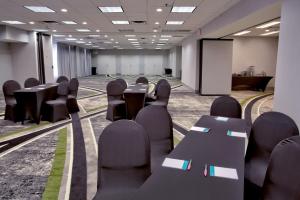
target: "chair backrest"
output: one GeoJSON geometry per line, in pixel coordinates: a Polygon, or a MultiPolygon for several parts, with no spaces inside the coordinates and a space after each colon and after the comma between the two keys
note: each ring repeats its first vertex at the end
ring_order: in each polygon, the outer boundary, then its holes
{"type": "Polygon", "coordinates": [[[30,78],[26,79],[24,83],[24,87],[27,88],[37,86],[40,84],[39,80],[38,80],[35,78],[30,78]]]}
{"type": "Polygon", "coordinates": [[[173,126],[172,119],[166,107],[149,105],[149,106],[145,107],[139,111],[136,117],[136,122],[140,124],[144,127],[148,134],[151,142],[154,141],[170,140],[170,150],[174,149],[173,148],[173,126]]]}
{"type": "Polygon", "coordinates": [[[21,89],[21,88],[20,84],[16,81],[12,80],[9,80],[5,82],[2,87],[3,91],[3,92],[5,99],[6,104],[8,104],[10,100],[15,99],[14,94],[15,91],[21,89]]]}
{"type": "Polygon", "coordinates": [[[59,84],[57,90],[58,98],[61,99],[66,99],[69,93],[69,83],[65,81],[64,81],[60,83],[59,84]]]}
{"type": "Polygon", "coordinates": [[[58,77],[56,82],[59,83],[63,82],[67,82],[70,80],[65,76],[60,76],[58,77]]]}
{"type": "Polygon", "coordinates": [[[215,116],[219,116],[235,118],[241,118],[242,114],[242,109],[240,104],[237,100],[232,97],[228,96],[223,96],[214,100],[214,101],[211,106],[210,113],[210,115],[215,116]]]}
{"type": "Polygon", "coordinates": [[[123,93],[125,89],[124,88],[120,82],[118,81],[111,81],[107,84],[106,88],[108,101],[114,100],[118,100],[122,99],[123,93]]]}
{"type": "Polygon", "coordinates": [[[140,77],[136,80],[136,84],[140,83],[144,84],[148,84],[149,82],[147,78],[145,77],[140,77]]]}
{"type": "Polygon", "coordinates": [[[69,83],[69,94],[75,97],[77,97],[78,92],[79,82],[77,78],[72,78],[69,83]]]}
{"type": "Polygon", "coordinates": [[[299,200],[300,198],[300,136],[295,136],[284,140],[277,145],[272,152],[263,187],[262,194],[264,200],[281,200],[285,199],[288,200],[299,200]]]}
{"type": "Polygon", "coordinates": [[[144,128],[136,122],[129,120],[120,120],[112,123],[103,130],[98,142],[98,150],[99,154],[98,159],[98,188],[105,190],[133,188],[138,188],[147,179],[151,172],[150,165],[151,167],[150,154],[150,143],[149,138],[144,128]]]}
{"type": "Polygon", "coordinates": [[[124,90],[127,88],[127,83],[124,79],[120,78],[116,79],[115,81],[119,82],[122,86],[124,90]]]}
{"type": "Polygon", "coordinates": [[[157,95],[157,91],[160,84],[164,82],[166,82],[168,81],[164,79],[160,79],[156,84],[155,86],[154,93],[155,97],[157,95]]]}
{"type": "Polygon", "coordinates": [[[157,100],[160,101],[165,102],[167,106],[168,103],[171,91],[171,87],[169,83],[166,81],[164,81],[160,83],[157,89],[157,94],[156,92],[157,100]]]}

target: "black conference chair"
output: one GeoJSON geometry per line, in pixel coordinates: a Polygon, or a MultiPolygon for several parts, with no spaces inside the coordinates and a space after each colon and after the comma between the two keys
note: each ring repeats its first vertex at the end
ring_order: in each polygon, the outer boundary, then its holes
{"type": "Polygon", "coordinates": [[[299,200],[300,198],[300,151],[300,136],[295,136],[284,140],[277,145],[272,152],[264,183],[263,185],[262,200],[299,200]]]}
{"type": "Polygon", "coordinates": [[[98,150],[99,154],[98,159],[98,182],[97,186],[98,190],[96,197],[104,193],[112,193],[123,191],[133,190],[139,188],[150,175],[151,174],[150,148],[150,143],[148,135],[143,127],[135,122],[130,120],[119,120],[108,125],[103,131],[98,142],[98,150]]]}
{"type": "Polygon", "coordinates": [[[121,78],[119,78],[114,81],[116,81],[122,85],[124,91],[127,87],[127,82],[123,79],[121,78]]]}
{"type": "Polygon", "coordinates": [[[40,84],[39,80],[38,80],[35,78],[29,78],[25,80],[24,85],[25,88],[30,88],[31,87],[38,86],[40,84]]]}
{"type": "Polygon", "coordinates": [[[114,121],[120,119],[125,118],[126,113],[126,109],[125,102],[123,99],[123,97],[124,87],[117,81],[112,81],[108,83],[106,88],[107,92],[108,105],[106,119],[112,121],[114,121]]]}
{"type": "Polygon", "coordinates": [[[67,106],[69,113],[74,113],[79,111],[79,108],[77,103],[77,99],[76,99],[77,97],[79,85],[79,82],[77,78],[73,78],[70,80],[69,87],[69,92],[67,102],[67,106]]]}
{"type": "Polygon", "coordinates": [[[141,124],[145,129],[149,135],[151,146],[151,166],[152,172],[159,166],[161,165],[166,155],[167,155],[172,151],[174,147],[173,140],[173,126],[172,119],[166,108],[167,107],[149,105],[151,106],[144,107],[142,110],[141,109],[135,119],[137,123],[141,124]]]}
{"type": "Polygon", "coordinates": [[[148,105],[163,106],[167,107],[171,91],[171,87],[169,83],[164,81],[160,83],[157,89],[156,96],[156,97],[155,101],[151,101],[146,103],[148,105]]]}
{"type": "Polygon", "coordinates": [[[136,84],[142,83],[143,84],[148,84],[149,82],[147,78],[145,77],[140,77],[136,80],[136,84]]]}
{"type": "Polygon", "coordinates": [[[19,108],[18,108],[16,99],[14,95],[14,92],[17,90],[21,89],[21,87],[19,83],[13,80],[9,80],[5,82],[2,87],[6,105],[5,110],[5,114],[4,119],[6,120],[10,120],[15,122],[19,121],[21,116],[20,115],[19,108]]]}
{"type": "Polygon", "coordinates": [[[215,99],[211,106],[210,113],[211,116],[220,116],[234,118],[241,118],[242,116],[242,108],[240,104],[237,100],[232,97],[228,96],[223,96],[216,99],[215,99]]]}
{"type": "Polygon", "coordinates": [[[69,118],[66,102],[68,97],[69,91],[68,86],[69,88],[69,83],[64,81],[60,83],[57,90],[58,97],[54,100],[50,100],[45,102],[43,110],[43,119],[47,120],[51,122],[54,122],[68,118],[69,118]]]}
{"type": "Polygon", "coordinates": [[[69,79],[65,76],[60,76],[58,77],[56,82],[58,83],[65,82],[69,82],[69,79]]]}
{"type": "Polygon", "coordinates": [[[291,118],[286,115],[282,113],[276,112],[266,112],[261,115],[257,118],[252,126],[250,137],[245,159],[245,199],[256,199],[260,194],[263,184],[268,166],[271,153],[275,146],[281,141],[292,136],[299,135],[299,131],[296,124],[291,118]],[[255,196],[252,198],[248,197],[255,196]]]}
{"type": "Polygon", "coordinates": [[[154,100],[156,100],[157,90],[159,85],[164,82],[166,82],[168,81],[164,79],[160,79],[155,85],[155,87],[153,91],[149,94],[148,95],[146,98],[146,102],[156,101],[154,100]]]}

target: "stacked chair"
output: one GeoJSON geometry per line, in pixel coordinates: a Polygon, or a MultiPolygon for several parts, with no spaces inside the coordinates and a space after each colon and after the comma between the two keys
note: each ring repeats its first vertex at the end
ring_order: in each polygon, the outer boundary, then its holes
{"type": "Polygon", "coordinates": [[[47,120],[51,122],[54,122],[65,119],[69,117],[68,112],[67,106],[67,102],[69,91],[69,83],[65,81],[62,81],[59,85],[57,91],[58,97],[54,100],[50,100],[45,102],[43,110],[43,119],[47,120]]]}
{"type": "Polygon", "coordinates": [[[148,84],[149,82],[147,78],[145,77],[140,77],[136,80],[136,84],[142,83],[143,84],[148,84]]]}
{"type": "Polygon", "coordinates": [[[58,77],[56,82],[59,83],[65,82],[69,82],[69,79],[65,76],[60,76],[58,77]]]}
{"type": "Polygon", "coordinates": [[[241,118],[242,114],[242,109],[240,104],[237,100],[232,97],[228,96],[223,96],[214,100],[214,101],[211,106],[210,113],[211,116],[218,116],[234,118],[241,118]]]}
{"type": "Polygon", "coordinates": [[[259,198],[263,184],[265,179],[267,168],[269,164],[271,153],[276,145],[281,141],[287,138],[294,136],[299,135],[299,131],[296,124],[291,118],[286,115],[282,113],[276,112],[266,112],[261,115],[257,118],[252,126],[250,137],[245,159],[245,199],[255,199],[259,198]]]}
{"type": "Polygon", "coordinates": [[[277,145],[272,152],[270,159],[269,165],[267,169],[266,175],[263,186],[262,193],[262,200],[300,200],[300,165],[299,159],[300,155],[300,136],[295,136],[284,140],[277,145]]]}
{"type": "Polygon", "coordinates": [[[98,159],[98,182],[97,186],[98,190],[95,199],[111,194],[114,194],[118,192],[122,192],[131,191],[139,188],[150,175],[151,174],[150,163],[150,142],[147,133],[143,127],[134,121],[126,120],[119,120],[108,125],[103,131],[98,142],[98,150],[99,154],[98,159]]]}
{"type": "Polygon", "coordinates": [[[174,147],[173,140],[173,125],[171,117],[166,108],[162,106],[155,106],[151,105],[146,107],[139,111],[139,112],[135,119],[137,123],[138,123],[144,127],[150,139],[151,149],[151,165],[152,173],[159,166],[161,165],[166,155],[167,155],[172,151],[174,147]]]}
{"type": "Polygon", "coordinates": [[[6,104],[5,111],[5,115],[4,119],[6,120],[10,120],[16,122],[20,120],[20,114],[14,94],[15,91],[21,89],[21,87],[19,83],[13,80],[8,80],[10,81],[6,81],[3,85],[3,92],[5,99],[6,104]]]}
{"type": "Polygon", "coordinates": [[[146,105],[150,105],[163,106],[167,107],[171,91],[171,87],[169,83],[165,79],[161,79],[157,84],[157,85],[154,92],[154,97],[147,98],[146,101],[146,105]]]}
{"type": "Polygon", "coordinates": [[[38,86],[40,84],[39,80],[38,80],[35,78],[29,78],[25,80],[24,85],[25,88],[30,88],[31,87],[38,86]]]}
{"type": "Polygon", "coordinates": [[[74,113],[79,111],[79,108],[77,102],[77,98],[76,100],[78,92],[79,82],[77,78],[73,78],[70,80],[69,87],[69,92],[67,100],[67,106],[69,113],[74,113]]]}
{"type": "Polygon", "coordinates": [[[126,113],[126,109],[125,102],[123,99],[123,93],[126,88],[118,81],[115,80],[108,83],[106,88],[107,92],[108,106],[106,118],[107,120],[114,121],[120,119],[125,118],[126,113]]]}

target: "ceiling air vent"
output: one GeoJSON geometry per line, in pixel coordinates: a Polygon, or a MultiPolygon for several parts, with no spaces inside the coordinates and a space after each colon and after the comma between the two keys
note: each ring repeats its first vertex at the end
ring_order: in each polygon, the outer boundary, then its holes
{"type": "Polygon", "coordinates": [[[187,33],[191,32],[191,30],[175,30],[163,29],[162,32],[165,33],[169,32],[170,33],[174,32],[187,33]]]}
{"type": "Polygon", "coordinates": [[[132,24],[147,24],[147,22],[142,20],[134,20],[136,21],[131,21],[132,24]]]}
{"type": "Polygon", "coordinates": [[[48,24],[58,24],[58,22],[56,21],[47,20],[45,21],[41,21],[41,23],[48,24]]]}

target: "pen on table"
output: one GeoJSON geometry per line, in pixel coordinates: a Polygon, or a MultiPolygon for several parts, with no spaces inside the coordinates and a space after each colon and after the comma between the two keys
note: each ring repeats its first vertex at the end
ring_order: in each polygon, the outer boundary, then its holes
{"type": "Polygon", "coordinates": [[[189,162],[188,166],[188,170],[192,169],[191,168],[192,162],[192,158],[189,162]]]}
{"type": "Polygon", "coordinates": [[[205,164],[204,175],[206,178],[207,174],[207,164],[205,164]]]}

